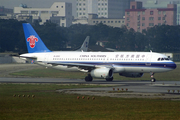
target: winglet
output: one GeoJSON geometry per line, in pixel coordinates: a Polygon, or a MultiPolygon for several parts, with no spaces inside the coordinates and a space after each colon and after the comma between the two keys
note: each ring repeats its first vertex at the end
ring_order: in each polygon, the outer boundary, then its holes
{"type": "Polygon", "coordinates": [[[31,25],[32,24],[27,23],[23,23],[23,26],[25,37],[27,48],[29,53],[42,52],[51,52],[45,45],[41,39],[31,25]]]}

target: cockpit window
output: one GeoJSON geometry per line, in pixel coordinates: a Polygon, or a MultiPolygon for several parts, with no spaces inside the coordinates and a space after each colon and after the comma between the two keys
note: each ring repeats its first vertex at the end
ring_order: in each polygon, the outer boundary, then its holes
{"type": "Polygon", "coordinates": [[[158,58],[158,61],[161,61],[168,60],[169,62],[169,58],[158,58]]]}

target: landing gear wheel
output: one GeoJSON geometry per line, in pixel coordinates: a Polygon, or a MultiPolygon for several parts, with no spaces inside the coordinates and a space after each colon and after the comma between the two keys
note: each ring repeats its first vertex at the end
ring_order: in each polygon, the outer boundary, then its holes
{"type": "Polygon", "coordinates": [[[151,78],[151,82],[155,82],[157,80],[155,78],[151,78]]]}
{"type": "Polygon", "coordinates": [[[113,77],[109,78],[106,78],[106,81],[113,81],[113,77]]]}
{"type": "Polygon", "coordinates": [[[85,77],[85,81],[87,82],[91,82],[93,79],[91,75],[89,73],[88,76],[85,77]]]}
{"type": "Polygon", "coordinates": [[[150,73],[151,77],[151,82],[155,82],[156,80],[154,77],[154,73],[152,72],[150,73]]]}

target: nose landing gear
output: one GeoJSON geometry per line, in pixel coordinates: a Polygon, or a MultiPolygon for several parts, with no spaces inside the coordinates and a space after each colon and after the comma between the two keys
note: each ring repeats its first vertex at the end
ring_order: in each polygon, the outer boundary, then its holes
{"type": "Polygon", "coordinates": [[[156,80],[154,77],[154,73],[152,72],[150,73],[151,77],[151,82],[155,82],[156,80]]]}

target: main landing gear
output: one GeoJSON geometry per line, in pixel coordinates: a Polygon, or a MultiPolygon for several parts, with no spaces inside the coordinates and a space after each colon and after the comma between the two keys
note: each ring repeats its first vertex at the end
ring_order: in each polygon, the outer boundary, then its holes
{"type": "Polygon", "coordinates": [[[85,81],[87,82],[91,82],[93,79],[91,75],[89,73],[88,76],[85,77],[85,81]]]}
{"type": "Polygon", "coordinates": [[[154,77],[154,73],[152,73],[154,72],[150,73],[151,77],[151,82],[155,82],[156,80],[154,77]]]}
{"type": "Polygon", "coordinates": [[[106,78],[106,81],[113,81],[113,77],[109,78],[106,78]]]}
{"type": "MultiPolygon", "coordinates": [[[[85,77],[85,81],[87,82],[91,82],[93,79],[91,75],[89,73],[88,76],[85,77]]],[[[113,81],[113,77],[109,78],[106,78],[106,81],[113,81]]]]}

